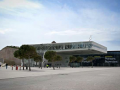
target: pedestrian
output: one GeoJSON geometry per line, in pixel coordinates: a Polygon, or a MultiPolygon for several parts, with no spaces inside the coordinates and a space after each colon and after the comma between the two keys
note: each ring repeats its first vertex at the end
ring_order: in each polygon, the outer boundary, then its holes
{"type": "Polygon", "coordinates": [[[6,62],[6,70],[8,65],[6,62]]]}
{"type": "Polygon", "coordinates": [[[47,69],[49,65],[47,63],[46,67],[47,65],[47,69]]]}
{"type": "Polygon", "coordinates": [[[27,64],[25,64],[26,70],[28,70],[28,68],[27,64]]]}
{"type": "Polygon", "coordinates": [[[1,64],[0,62],[0,66],[1,68],[1,64]]]}

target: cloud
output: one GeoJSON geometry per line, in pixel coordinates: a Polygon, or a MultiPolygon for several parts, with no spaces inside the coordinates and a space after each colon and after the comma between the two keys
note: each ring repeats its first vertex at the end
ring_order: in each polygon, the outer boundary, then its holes
{"type": "Polygon", "coordinates": [[[28,0],[4,0],[0,1],[0,13],[9,14],[9,15],[18,16],[27,17],[31,17],[33,16],[29,13],[33,13],[36,12],[37,9],[41,9],[45,7],[42,5],[42,4],[28,0]]]}
{"type": "Polygon", "coordinates": [[[5,33],[13,31],[14,30],[8,29],[3,29],[5,30],[1,29],[0,30],[0,34],[5,34],[5,33]]]}
{"type": "Polygon", "coordinates": [[[38,8],[42,7],[40,4],[26,0],[3,0],[1,1],[0,2],[0,8],[7,9],[20,8],[38,8]]]}
{"type": "Polygon", "coordinates": [[[87,8],[88,7],[84,8],[81,7],[76,9],[76,12],[72,9],[66,4],[64,7],[60,8],[61,6],[57,4],[53,4],[50,6],[39,2],[39,3],[34,2],[26,0],[2,0],[4,1],[0,1],[0,11],[2,10],[3,18],[0,17],[1,18],[0,25],[1,28],[0,31],[1,34],[7,34],[5,37],[8,44],[8,41],[10,45],[16,45],[26,44],[33,43],[31,44],[38,43],[48,43],[54,40],[57,42],[65,42],[80,41],[89,40],[90,35],[92,35],[92,40],[98,42],[102,43],[101,44],[109,46],[109,44],[104,43],[107,42],[112,41],[120,39],[119,35],[120,31],[119,24],[120,24],[120,20],[119,13],[117,13],[104,9],[97,8],[93,9],[87,8]],[[11,32],[4,29],[5,28],[12,28],[10,29],[15,31],[11,32]],[[4,8],[5,11],[3,11],[4,8]]]}
{"type": "Polygon", "coordinates": [[[65,37],[72,36],[70,37],[74,36],[74,38],[79,37],[77,36],[81,37],[85,37],[83,38],[87,40],[88,38],[88,36],[92,35],[93,38],[92,39],[96,41],[111,41],[115,39],[118,39],[118,35],[116,35],[120,32],[119,31],[115,31],[114,33],[114,30],[109,28],[109,29],[102,28],[102,29],[88,28],[80,28],[71,30],[55,31],[51,31],[45,34],[47,36],[58,36],[65,37]]]}

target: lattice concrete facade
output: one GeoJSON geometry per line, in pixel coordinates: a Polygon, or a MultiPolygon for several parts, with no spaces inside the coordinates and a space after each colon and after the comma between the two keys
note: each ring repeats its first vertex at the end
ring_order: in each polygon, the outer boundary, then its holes
{"type": "MultiPolygon", "coordinates": [[[[69,60],[69,56],[72,55],[76,55],[85,54],[83,55],[88,54],[102,54],[107,53],[107,48],[104,46],[92,41],[87,41],[83,42],[72,42],[60,43],[56,43],[40,44],[32,44],[32,47],[33,45],[36,49],[37,53],[43,57],[43,66],[46,62],[47,64],[47,61],[44,57],[45,52],[49,50],[56,51],[57,53],[58,54],[62,56],[63,60],[60,62],[59,63],[61,63],[62,66],[68,66],[69,60]]],[[[57,63],[59,62],[55,62],[57,63]]]]}

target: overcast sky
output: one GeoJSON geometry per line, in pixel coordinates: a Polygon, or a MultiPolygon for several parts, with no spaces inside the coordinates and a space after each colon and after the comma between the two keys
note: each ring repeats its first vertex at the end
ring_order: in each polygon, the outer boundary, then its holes
{"type": "Polygon", "coordinates": [[[120,50],[120,0],[0,0],[0,49],[1,49],[6,46],[20,46],[23,44],[32,44],[51,43],[52,41],[61,42],[69,42],[88,41],[90,36],[91,34],[92,36],[92,41],[94,41],[105,46],[110,50],[120,50]]]}

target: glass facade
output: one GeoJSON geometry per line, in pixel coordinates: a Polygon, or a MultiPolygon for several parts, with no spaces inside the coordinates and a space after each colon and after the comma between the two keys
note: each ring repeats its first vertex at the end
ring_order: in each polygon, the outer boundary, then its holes
{"type": "Polygon", "coordinates": [[[83,55],[75,55],[76,57],[80,56],[84,58],[83,62],[82,62],[84,66],[90,66],[91,64],[91,62],[86,61],[86,59],[89,55],[90,56],[94,57],[93,64],[95,66],[120,66],[120,51],[107,51],[107,54],[97,54],[83,55]]]}

